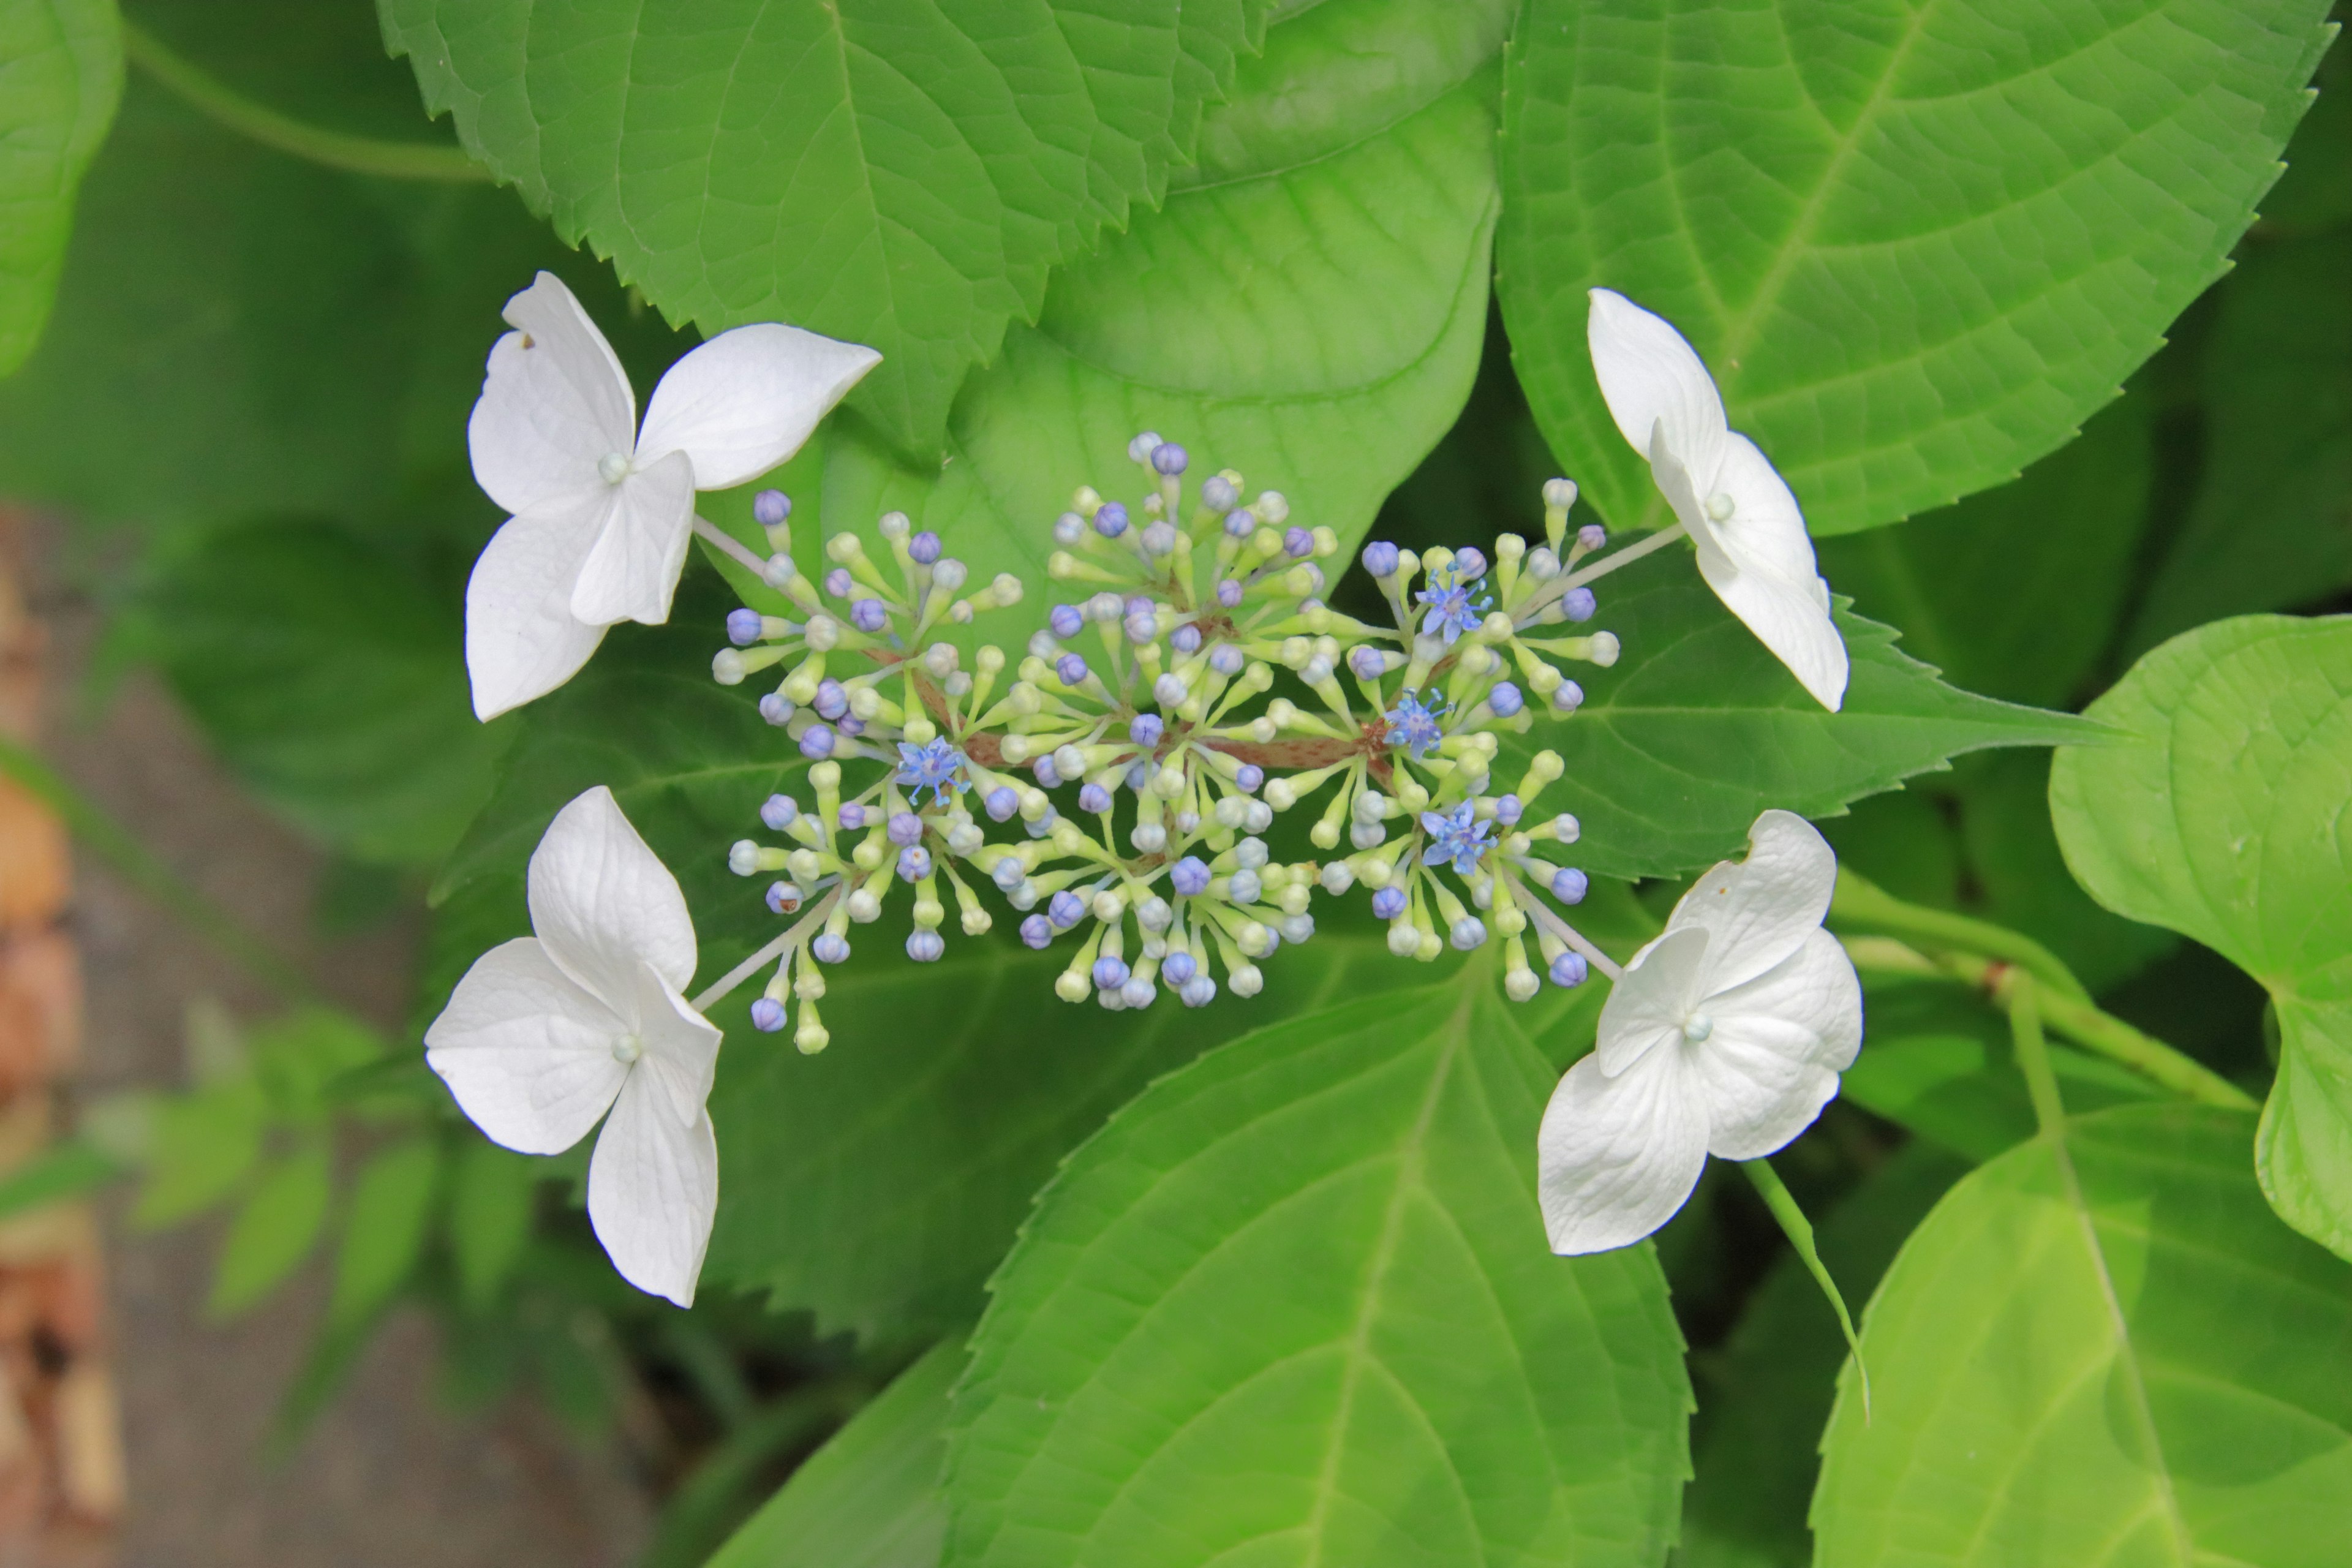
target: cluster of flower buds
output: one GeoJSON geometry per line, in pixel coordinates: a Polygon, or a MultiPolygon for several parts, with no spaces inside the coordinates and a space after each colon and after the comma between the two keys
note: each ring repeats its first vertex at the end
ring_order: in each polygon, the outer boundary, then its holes
{"type": "Polygon", "coordinates": [[[1148,432],[1129,446],[1150,487],[1133,505],[1082,488],[1055,524],[1049,575],[1067,587],[1011,673],[1003,649],[982,644],[970,662],[936,630],[1019,602],[1023,585],[1007,575],[962,598],[967,572],[898,512],[880,520],[896,581],[846,532],[826,542],[830,569],[814,583],[789,560],[787,499],[763,491],[754,507],[776,550],[763,574],[806,614],[803,621],[736,610],[713,672],[726,685],[786,668],[760,707],[809,757],[808,799],[773,795],[760,814],[781,845],[742,839],[730,854],[737,874],[769,878],[768,907],[794,923],[771,948],[778,964],[752,1015],[759,1028],[781,1031],[796,997],[800,1048],[823,1048],[824,968],[849,956],[853,927],[875,921],[897,887],[914,890],[908,957],[930,963],[944,952],[942,879],[971,936],[994,923],[975,888],[984,881],[1013,910],[1025,944],[1068,953],[1055,992],[1117,1010],[1150,1005],[1163,987],[1192,1007],[1263,987],[1262,960],[1314,934],[1313,898],[1366,890],[1397,954],[1424,960],[1503,940],[1507,993],[1524,1001],[1549,980],[1580,984],[1591,951],[1555,909],[1584,897],[1585,874],[1551,858],[1579,837],[1574,816],[1537,813],[1538,796],[1563,771],[1558,752],[1538,751],[1507,791],[1495,788],[1501,734],[1575,712],[1583,693],[1560,663],[1613,664],[1616,637],[1580,629],[1596,605],[1571,569],[1605,542],[1597,526],[1567,532],[1576,487],[1561,479],[1546,485],[1544,543],[1505,534],[1493,554],[1368,545],[1361,560],[1386,599],[1393,625],[1370,625],[1325,603],[1335,532],[1292,523],[1286,500],[1225,469],[1188,487],[1185,449],[1148,432]],[[1318,857],[1285,863],[1267,846],[1276,816],[1306,805],[1317,817],[1304,837],[1318,857]]]}

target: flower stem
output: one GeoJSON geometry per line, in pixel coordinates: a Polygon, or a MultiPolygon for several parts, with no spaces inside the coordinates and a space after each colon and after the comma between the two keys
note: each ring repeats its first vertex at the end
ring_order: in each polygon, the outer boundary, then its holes
{"type": "Polygon", "coordinates": [[[735,987],[790,949],[812,925],[824,921],[842,894],[840,886],[835,887],[783,933],[765,944],[691,1000],[688,1005],[700,1014],[725,998],[735,987]]]}
{"type": "Polygon", "coordinates": [[[2025,1080],[2042,1135],[2055,1143],[2063,1140],[2065,1112],[2047,1047],[2041,1018],[2039,987],[2031,975],[2011,972],[2003,984],[2004,1000],[2011,1025],[2016,1059],[2025,1080]]]}
{"type": "Polygon", "coordinates": [[[1766,1158],[1736,1162],[1759,1194],[1802,1262],[1832,1305],[1845,1337],[1857,1371],[1866,1425],[1872,1405],[1869,1378],[1857,1331],[1840,1291],[1819,1255],[1811,1225],[1766,1158]]]}
{"type": "Polygon", "coordinates": [[[1932,958],[1887,938],[1845,938],[1847,952],[1859,968],[1881,973],[1948,976],[1982,990],[2005,1009],[2014,987],[2030,981],[2034,983],[2036,1019],[2075,1044],[2126,1067],[2163,1087],[2189,1099],[2231,1110],[2257,1110],[2258,1102],[2237,1086],[2176,1048],[2085,1001],[2053,992],[2021,965],[1972,952],[1947,951],[1932,958]]]}
{"type": "Polygon", "coordinates": [[[2087,990],[2057,956],[2033,939],[2000,926],[1949,911],[1916,905],[1898,899],[1843,866],[1840,868],[1829,913],[1840,923],[1898,935],[1944,949],[1956,949],[1983,954],[2026,970],[2057,994],[2088,1004],[2091,998],[2087,990]]]}
{"type": "Polygon", "coordinates": [[[765,582],[766,562],[730,534],[697,514],[692,521],[692,529],[697,535],[748,569],[765,582]]]}
{"type": "Polygon", "coordinates": [[[1590,564],[1559,578],[1557,585],[1561,592],[1594,581],[1685,537],[1685,530],[1679,521],[1659,531],[1637,543],[1616,551],[1590,564]]]}
{"type": "Polygon", "coordinates": [[[248,99],[163,44],[126,17],[121,24],[126,58],[199,111],[252,141],[310,162],[352,173],[388,178],[442,182],[490,183],[496,176],[459,148],[419,142],[395,142],[356,136],[307,124],[248,99]]]}

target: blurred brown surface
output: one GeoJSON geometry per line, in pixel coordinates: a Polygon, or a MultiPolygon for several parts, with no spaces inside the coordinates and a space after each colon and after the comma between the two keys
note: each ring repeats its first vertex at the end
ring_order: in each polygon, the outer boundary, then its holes
{"type": "MultiPolygon", "coordinates": [[[[431,1324],[417,1315],[397,1316],[293,1454],[272,1465],[261,1452],[281,1396],[303,1362],[325,1293],[316,1268],[251,1314],[223,1326],[205,1315],[217,1226],[148,1237],[109,1223],[106,1250],[115,1367],[127,1455],[127,1496],[117,1561],[139,1568],[236,1568],[284,1564],[420,1568],[591,1568],[630,1562],[647,1534],[645,1493],[614,1452],[586,1449],[528,1406],[459,1418],[436,1400],[437,1358],[431,1324]]],[[[397,1033],[406,1014],[416,932],[397,924],[347,942],[320,942],[310,915],[322,858],[246,798],[210,757],[165,694],[143,676],[129,679],[93,724],[66,721],[100,627],[89,591],[97,568],[66,559],[70,542],[52,528],[35,533],[35,605],[51,637],[47,753],[87,795],[140,835],[180,877],[304,964],[329,995],[397,1033]]],[[[215,996],[245,1017],[267,1013],[270,998],[193,935],[84,856],[74,864],[71,925],[87,984],[80,1083],[89,1093],[181,1082],[184,1009],[197,996],[215,996]]],[[[76,1384],[58,1399],[95,1404],[105,1391],[76,1384]]]]}

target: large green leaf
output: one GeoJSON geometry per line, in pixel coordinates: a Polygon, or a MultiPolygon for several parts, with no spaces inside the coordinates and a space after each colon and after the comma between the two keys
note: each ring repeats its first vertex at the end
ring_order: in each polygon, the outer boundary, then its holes
{"type": "MultiPolygon", "coordinates": [[[[1831,1411],[1838,1372],[1849,1356],[1846,1342],[1817,1284],[1793,1253],[1784,1253],[1748,1300],[1729,1339],[1701,1373],[1694,1438],[1695,1474],[1685,1497],[1675,1568],[1807,1568],[1812,1558],[1804,1510],[1818,1470],[1818,1439],[1831,1411]]],[[[1906,1237],[1968,1165],[1929,1144],[1915,1143],[1899,1151],[1838,1203],[1816,1227],[1819,1255],[1847,1299],[1865,1300],[1906,1237]]]]}
{"type": "Polygon", "coordinates": [[[1508,7],[1496,0],[1330,0],[1271,29],[1264,58],[1244,65],[1231,102],[1208,116],[1202,161],[1157,214],[1139,214],[1129,233],[1057,276],[1039,324],[1009,332],[1000,362],[970,380],[953,411],[945,466],[901,467],[868,428],[851,421],[828,451],[824,479],[824,530],[868,529],[883,510],[907,510],[982,573],[1013,570],[1042,595],[1052,521],[1082,482],[1120,496],[1142,488],[1124,452],[1133,434],[1151,428],[1190,448],[1195,478],[1228,466],[1290,498],[1296,520],[1359,538],[1389,492],[1439,440],[1469,393],[1481,353],[1494,216],[1492,73],[1479,68],[1499,45],[1508,7]]]}
{"type": "Polygon", "coordinates": [[[266,800],[321,837],[362,858],[427,864],[447,851],[490,794],[491,766],[512,728],[478,724],[468,704],[457,598],[379,542],[323,523],[276,521],[214,531],[165,556],[139,602],[142,644],[227,763],[266,800]]]}
{"type": "Polygon", "coordinates": [[[2189,513],[2151,584],[2131,633],[2135,649],[2223,615],[2313,605],[2352,582],[2352,225],[2252,247],[2223,288],[2201,373],[2205,408],[2203,466],[2189,513]]]}
{"type": "Polygon", "coordinates": [[[782,320],[881,349],[885,361],[854,395],[903,448],[935,452],[950,403],[969,368],[994,357],[1011,319],[1034,319],[1049,268],[1086,250],[1104,226],[1124,226],[1136,203],[1159,200],[1170,164],[1188,157],[1198,114],[1262,24],[1263,0],[1141,0],[1111,6],[1082,0],[869,0],[779,7],[737,0],[678,8],[601,1],[572,6],[380,0],[386,40],[412,61],[432,113],[453,112],[463,142],[574,243],[585,238],[670,317],[713,331],[751,321],[782,320]]]}
{"type": "Polygon", "coordinates": [[[1790,481],[1816,533],[1833,534],[1885,523],[2004,480],[2066,439],[2159,342],[2167,324],[2215,277],[2271,181],[2323,46],[2328,0],[2162,0],[2020,8],[1992,0],[1766,0],[1687,10],[1643,0],[1529,0],[1507,66],[1501,292],[1523,378],[1542,426],[1603,512],[1620,526],[1650,527],[1665,516],[1643,459],[1615,432],[1591,375],[1585,342],[1588,288],[1609,285],[1676,322],[1717,374],[1734,426],[1751,433],[1790,481]]]}
{"type": "Polygon", "coordinates": [[[2246,1117],[2210,1109],[2173,1105],[2107,1110],[2070,1123],[2063,1147],[2038,1138],[1961,1181],[1906,1245],[1866,1312],[1862,1341],[1874,1399],[1865,1414],[1851,1368],[1843,1377],[1812,1513],[1820,1568],[2080,1568],[2084,1564],[2336,1568],[2352,1521],[2352,1268],[2273,1221],[2245,1170],[2252,1126],[2246,1117]]]}
{"type": "Polygon", "coordinates": [[[1535,1197],[1532,1140],[1553,1076],[1486,983],[1360,1001],[1253,1034],[1153,1086],[1070,1159],[1000,1275],[957,1401],[949,1470],[951,1564],[1405,1563],[1656,1564],[1672,1537],[1689,1398],[1662,1277],[1647,1246],[1570,1261],[1549,1255],[1535,1197]]]}
{"type": "Polygon", "coordinates": [[[121,23],[112,0],[7,0],[0,5],[0,378],[21,364],[39,336],[55,295],[81,176],[114,116],[122,80],[121,23]]]}
{"type": "Polygon", "coordinates": [[[938,1568],[949,1523],[940,1485],[951,1389],[966,1361],[960,1335],[935,1345],[793,1473],[790,1480],[712,1556],[707,1568],[938,1568]]]}
{"type": "Polygon", "coordinates": [[[1701,583],[1687,552],[1676,547],[1604,581],[1596,621],[1620,637],[1623,653],[1614,668],[1577,672],[1589,700],[1564,722],[1539,718],[1527,737],[1508,741],[1506,752],[1555,748],[1567,763],[1565,776],[1543,794],[1544,809],[1573,811],[1583,824],[1578,863],[1599,874],[1628,878],[1685,872],[1737,851],[1756,815],[1771,806],[1822,816],[1965,752],[1990,746],[2049,744],[2095,733],[2078,719],[1991,700],[1954,689],[1896,647],[1894,630],[1843,610],[1838,616],[1853,669],[1842,712],[1826,712],[1701,583]]]}
{"type": "Polygon", "coordinates": [[[2089,711],[2131,734],[2129,745],[2061,752],[2052,777],[2052,812],[2069,866],[2095,898],[2118,913],[2177,931],[2224,954],[2263,984],[2275,1003],[2284,1042],[2279,1075],[2263,1114],[2257,1160],[2263,1189],[2289,1224],[2352,1257],[2352,841],[2344,834],[2346,803],[2352,791],[2352,618],[2245,617],[2216,623],[2175,639],[2148,655],[2089,711]]]}

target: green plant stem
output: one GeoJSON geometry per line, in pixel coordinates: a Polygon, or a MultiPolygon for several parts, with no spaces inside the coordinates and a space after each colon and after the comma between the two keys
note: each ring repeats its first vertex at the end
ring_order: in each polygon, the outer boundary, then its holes
{"type": "Polygon", "coordinates": [[[39,755],[16,741],[0,736],[0,776],[11,779],[54,812],[73,837],[161,906],[208,941],[217,950],[289,1001],[314,998],[316,989],[303,973],[232,917],[183,882],[133,835],[81,795],[39,755]]]}
{"type": "Polygon", "coordinates": [[[1841,1292],[1819,1255],[1811,1225],[1792,1195],[1765,1158],[1737,1162],[1766,1204],[1799,1257],[1831,1304],[1849,1345],[1857,1373],[1866,1425],[1870,1417],[1871,1394],[1868,1373],[1856,1329],[1841,1292]]]}
{"type": "MultiPolygon", "coordinates": [[[[2201,1102],[2239,1110],[2259,1110],[2259,1102],[2237,1086],[2176,1048],[2086,1002],[2052,993],[2036,983],[2035,1007],[2038,1020],[2077,1045],[2129,1068],[2164,1088],[2201,1102]]],[[[2007,1008],[2011,991],[2032,976],[2020,966],[1971,952],[1946,952],[1932,958],[1885,938],[1859,938],[1846,941],[1847,952],[1859,968],[1876,972],[1955,978],[1984,991],[1994,1003],[2007,1008]]]]}
{"type": "Polygon", "coordinates": [[[2041,1021],[2039,986],[2030,975],[2013,974],[2003,986],[2003,999],[2011,1025],[2016,1059],[2025,1080],[2042,1135],[2054,1142],[2063,1142],[2065,1112],[2041,1021]]]}
{"type": "Polygon", "coordinates": [[[495,176],[460,149],[421,142],[391,142],[352,135],[307,124],[248,99],[163,44],[126,17],[122,28],[126,58],[204,114],[252,141],[310,162],[348,172],[394,179],[473,183],[490,183],[495,176]]]}
{"type": "Polygon", "coordinates": [[[1999,925],[1951,912],[1909,903],[1892,895],[1847,868],[1841,866],[1830,908],[1830,916],[1841,924],[1898,935],[1938,947],[1975,952],[2012,964],[2036,976],[2052,991],[2087,1005],[2092,1001],[2089,992],[2057,956],[2033,939],[1999,925]]]}

